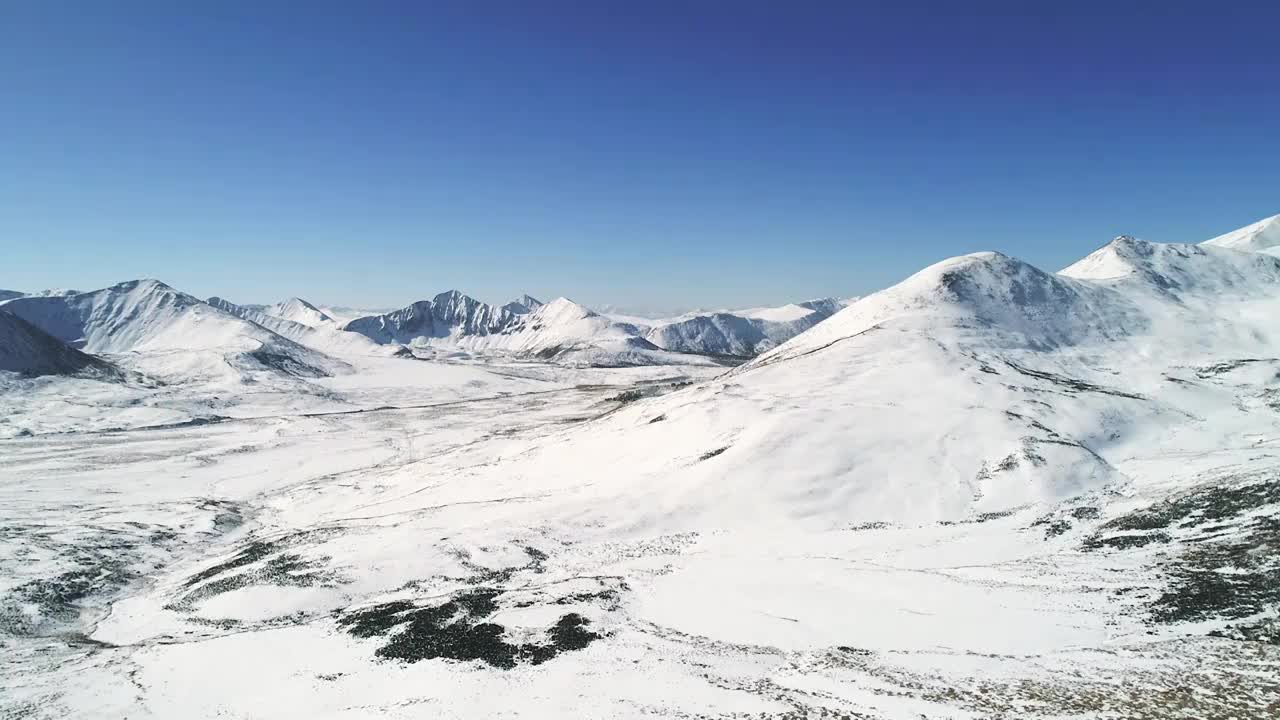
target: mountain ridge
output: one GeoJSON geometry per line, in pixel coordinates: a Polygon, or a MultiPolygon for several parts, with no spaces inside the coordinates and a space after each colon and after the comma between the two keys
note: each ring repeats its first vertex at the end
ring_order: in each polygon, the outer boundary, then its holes
{"type": "Polygon", "coordinates": [[[18,316],[0,307],[0,370],[14,372],[27,377],[86,374],[99,379],[119,379],[123,376],[114,365],[106,361],[70,347],[18,316]]]}

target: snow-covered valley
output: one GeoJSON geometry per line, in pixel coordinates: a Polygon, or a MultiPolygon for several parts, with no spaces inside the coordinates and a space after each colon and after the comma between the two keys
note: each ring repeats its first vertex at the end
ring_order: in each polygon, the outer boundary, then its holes
{"type": "Polygon", "coordinates": [[[0,342],[15,349],[0,384],[0,718],[431,717],[1265,718],[1280,709],[1280,278],[1280,215],[1201,245],[1165,245],[1121,237],[1057,274],[990,251],[950,258],[861,300],[672,319],[649,327],[610,318],[564,299],[487,305],[452,292],[389,313],[341,319],[304,300],[260,307],[198,300],[161,284],[132,283],[93,293],[13,297],[0,303],[0,342]]]}

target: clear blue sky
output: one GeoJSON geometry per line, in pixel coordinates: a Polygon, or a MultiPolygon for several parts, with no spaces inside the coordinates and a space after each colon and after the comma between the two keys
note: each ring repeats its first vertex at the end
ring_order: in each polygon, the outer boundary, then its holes
{"type": "Polygon", "coordinates": [[[760,304],[873,291],[945,256],[994,248],[1054,270],[1122,232],[1163,241],[1196,241],[1280,211],[1280,5],[1259,3],[1097,2],[558,2],[169,2],[32,0],[0,7],[0,288],[95,287],[145,275],[197,294],[264,302],[295,294],[325,302],[392,307],[454,287],[493,301],[523,292],[652,309],[760,304]]]}

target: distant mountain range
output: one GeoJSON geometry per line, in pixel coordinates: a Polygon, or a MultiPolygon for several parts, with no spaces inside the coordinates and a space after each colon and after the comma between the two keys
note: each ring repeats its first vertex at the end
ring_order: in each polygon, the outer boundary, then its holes
{"type": "MultiPolygon", "coordinates": [[[[562,297],[545,303],[526,294],[501,306],[484,303],[454,289],[391,312],[350,318],[350,311],[330,310],[296,297],[271,305],[241,305],[215,296],[203,301],[156,280],[137,280],[90,292],[48,291],[30,294],[0,290],[0,302],[10,314],[72,350],[84,354],[109,356],[125,354],[160,376],[180,377],[184,373],[250,372],[262,370],[300,377],[315,377],[348,371],[344,359],[357,356],[413,358],[414,353],[461,353],[599,366],[725,362],[724,357],[744,359],[772,347],[820,322],[842,306],[837,300],[817,301],[782,307],[686,316],[641,324],[616,320],[562,297]]],[[[73,372],[76,365],[65,352],[57,357],[9,361],[14,366],[73,372]]],[[[27,342],[30,352],[43,345],[27,342]]]]}
{"type": "Polygon", "coordinates": [[[260,324],[241,318],[155,280],[138,280],[86,293],[16,297],[3,302],[2,308],[69,347],[96,355],[129,355],[143,362],[146,370],[160,376],[183,377],[194,374],[276,372],[297,377],[319,377],[348,369],[346,363],[304,346],[260,324]]]}
{"type": "Polygon", "coordinates": [[[150,356],[163,353],[172,362],[159,364],[159,373],[222,370],[279,372],[301,378],[348,372],[347,357],[412,357],[415,352],[453,352],[601,366],[677,363],[738,362],[787,346],[794,337],[823,338],[856,318],[870,315],[929,276],[929,291],[906,304],[937,318],[956,313],[959,304],[937,300],[943,296],[968,302],[967,321],[1020,334],[1045,346],[1072,344],[1085,335],[1126,336],[1154,322],[1130,293],[1117,293],[1112,285],[1142,277],[1148,290],[1173,299],[1215,289],[1226,290],[1269,273],[1270,255],[1280,255],[1280,215],[1195,245],[1158,245],[1124,236],[1055,275],[998,254],[973,255],[947,260],[890,289],[860,301],[820,299],[779,307],[689,314],[668,319],[613,318],[561,297],[545,303],[528,295],[494,306],[453,289],[394,311],[357,317],[294,297],[271,306],[241,305],[216,297],[205,302],[155,280],[130,281],[92,292],[57,290],[30,294],[0,290],[0,306],[25,325],[8,318],[7,336],[22,339],[22,359],[12,352],[7,362],[16,368],[60,371],[90,366],[73,354],[40,350],[49,343],[31,334],[31,327],[82,354],[150,356]],[[839,325],[825,322],[834,315],[842,316],[839,325]],[[209,352],[225,360],[211,365],[209,352]]]}

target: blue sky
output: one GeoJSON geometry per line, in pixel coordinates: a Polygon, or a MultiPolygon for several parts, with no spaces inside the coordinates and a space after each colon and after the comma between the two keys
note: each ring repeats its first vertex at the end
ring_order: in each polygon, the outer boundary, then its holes
{"type": "Polygon", "coordinates": [[[189,292],[251,302],[297,295],[329,303],[396,306],[454,287],[497,301],[525,292],[651,310],[778,303],[817,296],[865,294],[946,256],[994,248],[1054,270],[1122,232],[1163,241],[1197,241],[1280,211],[1280,8],[1259,3],[619,2],[70,2],[9,3],[0,13],[0,288],[98,287],[133,277],[157,277],[189,292]]]}

